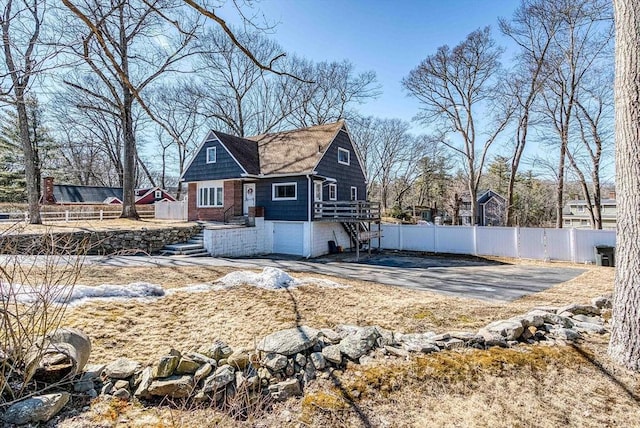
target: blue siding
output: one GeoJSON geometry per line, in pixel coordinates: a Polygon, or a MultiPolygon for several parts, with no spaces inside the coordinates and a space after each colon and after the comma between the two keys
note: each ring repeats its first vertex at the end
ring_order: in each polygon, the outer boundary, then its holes
{"type": "MultiPolygon", "coordinates": [[[[364,174],[356,156],[354,147],[347,133],[341,130],[326,151],[323,157],[316,168],[318,175],[337,179],[337,201],[346,201],[350,200],[350,188],[353,186],[358,188],[358,200],[366,200],[366,186],[364,174]],[[349,150],[350,154],[350,165],[338,164],[338,148],[349,150]]],[[[323,186],[323,200],[329,202],[328,185],[323,186]]]]}
{"type": "Polygon", "coordinates": [[[308,180],[306,176],[298,176],[296,177],[288,177],[273,179],[263,179],[256,182],[256,205],[264,207],[266,220],[308,221],[308,212],[307,208],[308,200],[308,180]],[[289,201],[272,201],[272,183],[285,183],[293,182],[297,183],[297,199],[289,201]]]}
{"type": "Polygon", "coordinates": [[[218,180],[222,179],[239,178],[244,172],[238,164],[224,148],[217,139],[205,142],[195,157],[187,170],[183,175],[183,181],[188,182],[211,180],[218,180]],[[216,147],[216,163],[206,164],[206,150],[210,147],[216,147]]]}

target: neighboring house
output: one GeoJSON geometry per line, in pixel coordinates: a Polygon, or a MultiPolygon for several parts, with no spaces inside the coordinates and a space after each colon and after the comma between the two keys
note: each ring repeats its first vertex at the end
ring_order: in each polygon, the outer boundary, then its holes
{"type": "Polygon", "coordinates": [[[347,246],[350,238],[339,224],[379,219],[379,210],[371,214],[371,204],[366,203],[366,183],[361,160],[344,122],[340,122],[289,131],[242,138],[211,130],[187,166],[181,179],[188,185],[188,220],[225,222],[234,217],[263,215],[267,230],[265,239],[273,239],[273,252],[306,256],[314,256],[328,253],[328,240],[338,240],[337,245],[347,246]]]}
{"type": "MultiPolygon", "coordinates": [[[[506,226],[506,221],[505,215],[506,213],[506,198],[491,190],[482,190],[478,192],[477,201],[477,214],[479,226],[506,226]]],[[[472,225],[471,200],[469,195],[463,195],[459,214],[460,220],[460,224],[465,225],[472,225]]]]}
{"type": "MultiPolygon", "coordinates": [[[[88,186],[72,185],[62,185],[54,184],[54,180],[51,176],[44,179],[42,202],[45,204],[122,204],[122,198],[123,192],[121,187],[88,186]]],[[[159,187],[154,188],[140,189],[135,189],[135,204],[152,204],[159,201],[175,201],[175,198],[159,187]]]]}
{"type": "MultiPolygon", "coordinates": [[[[566,204],[563,210],[563,215],[564,227],[575,228],[592,228],[591,219],[586,200],[569,200],[566,204]]],[[[601,207],[602,229],[616,229],[616,219],[617,211],[615,194],[611,194],[612,198],[601,200],[601,207]]]]}

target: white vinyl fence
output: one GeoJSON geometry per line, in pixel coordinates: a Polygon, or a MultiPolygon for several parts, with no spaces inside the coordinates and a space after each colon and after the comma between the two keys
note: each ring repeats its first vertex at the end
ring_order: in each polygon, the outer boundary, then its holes
{"type": "Polygon", "coordinates": [[[387,249],[487,256],[496,256],[531,259],[571,261],[577,263],[595,262],[594,246],[599,245],[615,246],[616,240],[615,231],[609,230],[525,228],[462,226],[400,225],[382,224],[381,248],[387,249]]]}
{"type": "Polygon", "coordinates": [[[154,204],[155,210],[155,219],[172,220],[181,220],[186,221],[188,218],[188,201],[185,197],[185,199],[181,201],[159,201],[154,204]]]}

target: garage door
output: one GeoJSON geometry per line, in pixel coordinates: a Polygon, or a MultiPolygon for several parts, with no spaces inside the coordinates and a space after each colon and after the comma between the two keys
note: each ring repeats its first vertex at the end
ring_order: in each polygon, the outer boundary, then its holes
{"type": "Polygon", "coordinates": [[[281,254],[303,255],[303,224],[299,223],[274,223],[274,239],[273,252],[281,254]]]}

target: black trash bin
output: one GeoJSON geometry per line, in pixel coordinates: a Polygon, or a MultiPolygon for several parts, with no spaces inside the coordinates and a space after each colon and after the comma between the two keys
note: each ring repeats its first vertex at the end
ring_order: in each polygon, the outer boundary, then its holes
{"type": "Polygon", "coordinates": [[[595,245],[594,250],[596,261],[596,265],[601,266],[608,266],[612,267],[615,266],[615,247],[604,245],[595,245]]]}

